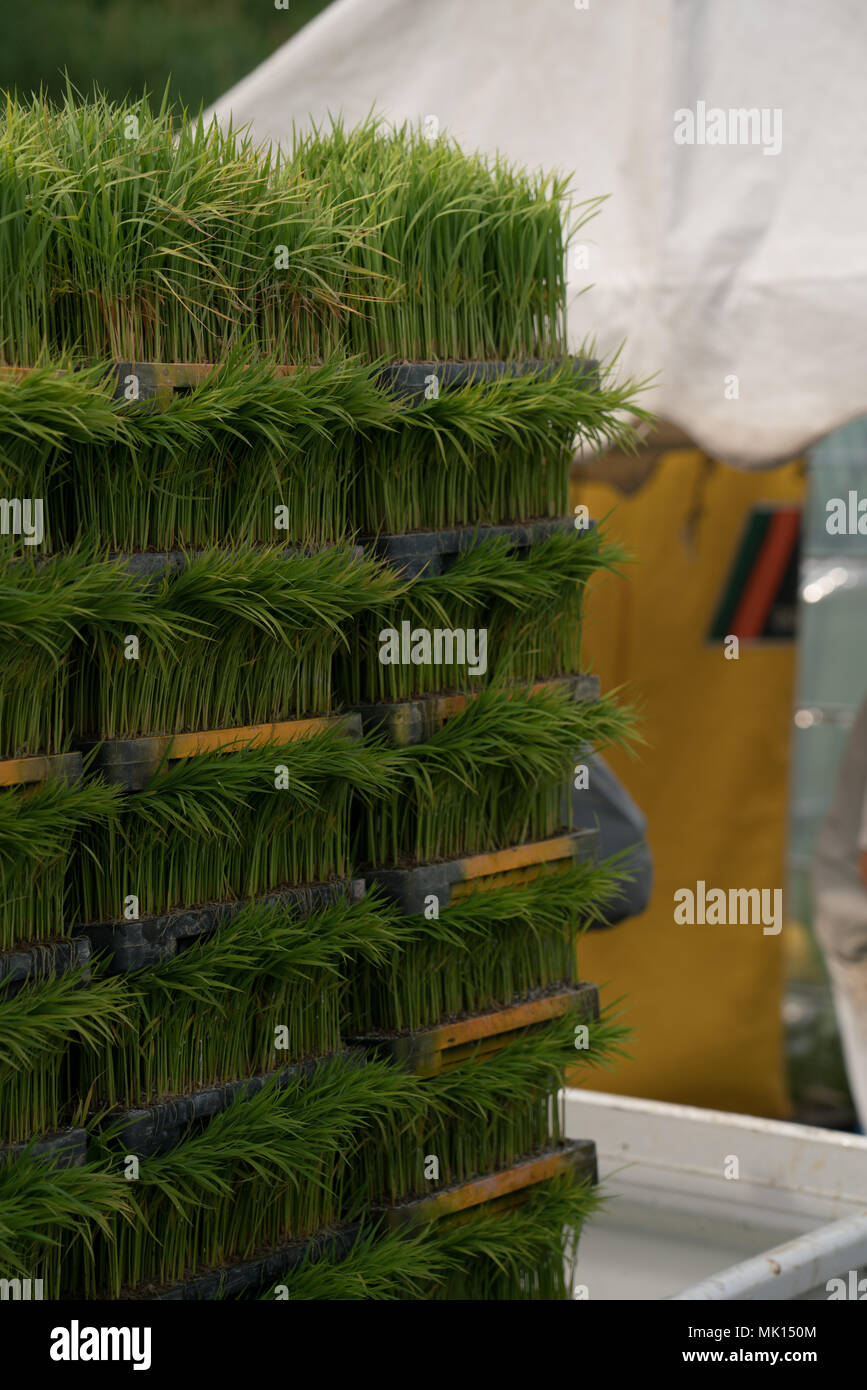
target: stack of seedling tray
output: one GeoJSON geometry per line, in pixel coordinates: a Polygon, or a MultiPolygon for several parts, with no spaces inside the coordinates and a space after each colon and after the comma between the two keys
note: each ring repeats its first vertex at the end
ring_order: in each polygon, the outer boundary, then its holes
{"type": "Polygon", "coordinates": [[[568,515],[568,474],[575,433],[592,443],[629,438],[620,416],[635,394],[587,356],[564,353],[564,187],[404,131],[332,126],[280,157],[148,108],[71,102],[53,109],[8,104],[0,144],[0,496],[4,500],[0,592],[0,1277],[40,1280],[49,1298],[495,1299],[568,1297],[568,1258],[595,1197],[593,1143],[565,1141],[556,1100],[567,1066],[603,1064],[617,1053],[621,1031],[576,972],[575,941],[617,889],[616,866],[597,862],[593,833],[571,828],[571,774],[587,748],[626,738],[630,720],[580,667],[581,599],[586,582],[615,558],[601,535],[568,515]],[[457,635],[486,633],[473,666],[457,635]]]}

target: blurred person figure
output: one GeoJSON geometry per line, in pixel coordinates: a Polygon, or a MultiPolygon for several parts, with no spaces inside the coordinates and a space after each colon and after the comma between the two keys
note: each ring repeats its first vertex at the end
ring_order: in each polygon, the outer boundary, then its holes
{"type": "Polygon", "coordinates": [[[618,854],[622,855],[618,869],[624,877],[615,896],[597,921],[592,924],[594,928],[610,927],[644,912],[649,903],[653,886],[653,858],[646,838],[647,820],[624,786],[600,755],[584,749],[578,756],[587,767],[589,775],[587,789],[571,790],[571,822],[574,829],[598,829],[597,857],[600,861],[618,854]]]}
{"type": "Polygon", "coordinates": [[[814,930],[825,957],[833,992],[836,1013],[850,1084],[861,1130],[867,1134],[867,697],[858,711],[838,771],[833,799],[817,842],[813,865],[814,930]]]}

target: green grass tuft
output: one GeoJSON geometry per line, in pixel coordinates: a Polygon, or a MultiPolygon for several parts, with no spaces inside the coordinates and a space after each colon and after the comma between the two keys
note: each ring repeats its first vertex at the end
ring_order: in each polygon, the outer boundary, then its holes
{"type": "Polygon", "coordinates": [[[268,549],[213,550],[189,556],[182,569],[167,570],[150,582],[129,573],[122,560],[110,560],[86,547],[40,562],[30,554],[0,566],[0,757],[62,750],[74,735],[113,738],[264,723],[329,712],[333,705],[332,666],[360,614],[390,600],[403,586],[380,562],[335,548],[307,554],[268,549]],[[138,659],[128,658],[130,636],[139,639],[138,659]]]}
{"type": "Polygon", "coordinates": [[[0,950],[16,943],[69,934],[66,894],[69,863],[75,838],[82,833],[98,834],[96,826],[105,826],[117,812],[120,797],[116,789],[92,781],[71,785],[55,778],[26,791],[0,790],[0,878],[3,882],[0,897],[0,950]]]}
{"type": "MultiPolygon", "coordinates": [[[[354,1176],[357,1149],[363,1135],[376,1132],[383,1141],[412,1101],[412,1089],[404,1075],[380,1063],[358,1068],[337,1060],[318,1068],[309,1080],[294,1080],[283,1089],[273,1085],[215,1115],[205,1129],[168,1153],[142,1161],[138,1181],[127,1184],[134,1217],[132,1224],[116,1222],[109,1238],[96,1240],[94,1262],[81,1259],[69,1281],[86,1293],[111,1292],[146,1281],[167,1282],[204,1268],[309,1235],[337,1220],[354,1176]]],[[[123,1170],[124,1153],[107,1135],[101,1160],[111,1173],[123,1170]]]]}
{"type": "Polygon", "coordinates": [[[417,916],[399,919],[395,945],[379,963],[360,959],[352,975],[347,1032],[399,1031],[423,1028],[446,1018],[509,1005],[530,992],[575,980],[575,947],[577,934],[598,917],[620,880],[615,866],[609,861],[603,864],[582,863],[562,873],[543,873],[530,883],[474,893],[433,919],[417,916]]]}
{"type": "Polygon", "coordinates": [[[358,829],[358,860],[378,866],[408,861],[423,862],[500,849],[530,840],[547,838],[570,825],[570,804],[565,792],[573,766],[584,747],[624,741],[631,726],[630,715],[607,698],[592,702],[575,702],[564,688],[516,690],[488,687],[424,743],[395,750],[398,779],[392,794],[370,804],[358,829]]]}
{"type": "Polygon", "coordinates": [[[130,1183],[94,1163],[83,1166],[55,1167],[30,1151],[13,1161],[0,1163],[0,1269],[3,1277],[43,1278],[45,1298],[68,1298],[74,1291],[74,1265],[90,1267],[96,1239],[109,1245],[114,1231],[132,1219],[133,1211],[129,1198],[130,1183]]]}
{"type": "Polygon", "coordinates": [[[121,920],[124,898],[136,894],[143,918],[178,907],[248,898],[267,890],[346,876],[350,866],[350,808],[354,797],[363,802],[394,784],[393,757],[388,751],[350,743],[338,728],[329,727],[309,738],[226,754],[206,754],[177,762],[153,777],[142,791],[123,795],[116,816],[104,827],[82,836],[82,852],[76,857],[71,897],[74,922],[121,920]]]}
{"type": "Polygon", "coordinates": [[[363,1228],[344,1258],[307,1258],[262,1297],[268,1301],[383,1301],[568,1299],[571,1295],[577,1242],[584,1223],[600,1204],[596,1191],[564,1175],[534,1186],[520,1205],[510,1212],[481,1206],[452,1221],[447,1217],[406,1233],[373,1227],[363,1228]]]}
{"type": "Polygon", "coordinates": [[[347,703],[401,699],[451,689],[476,691],[485,684],[528,681],[579,670],[583,587],[595,572],[612,566],[621,558],[618,549],[601,542],[596,530],[581,534],[574,531],[555,534],[516,553],[503,538],[487,539],[459,556],[444,575],[422,574],[408,583],[399,600],[366,614],[356,623],[347,648],[336,661],[335,688],[347,703]],[[386,628],[400,632],[402,621],[426,630],[487,629],[487,672],[476,676],[468,675],[466,665],[383,664],[378,657],[382,647],[380,635],[386,628]]]}
{"type": "Polygon", "coordinates": [[[137,1106],[194,1088],[268,1072],[303,1059],[338,1051],[341,1045],[341,1025],[349,979],[359,959],[375,968],[397,936],[397,925],[374,902],[339,902],[300,918],[275,905],[250,905],[220,927],[215,936],[199,941],[171,959],[124,978],[122,992],[129,1014],[84,1061],[81,1091],[91,1093],[95,1104],[137,1106]],[[285,1045],[275,1048],[275,1028],[288,1029],[285,1045]]]}
{"type": "Polygon", "coordinates": [[[116,1030],[128,1023],[124,990],[118,978],[84,984],[84,972],[80,969],[61,976],[33,980],[14,990],[8,981],[0,983],[0,1144],[17,1142],[58,1129],[73,1122],[71,1048],[82,1048],[86,1055],[95,1053],[113,1039],[116,1030]]]}
{"type": "MultiPolygon", "coordinates": [[[[378,229],[357,240],[349,253],[370,303],[346,324],[352,348],[370,357],[465,359],[549,356],[563,352],[565,342],[566,252],[565,222],[571,209],[567,178],[528,174],[499,159],[464,154],[448,136],[429,140],[422,129],[407,124],[395,130],[373,118],[348,132],[339,121],[308,135],[296,135],[291,161],[314,179],[322,179],[337,207],[354,209],[361,228],[378,229]]],[[[597,202],[587,203],[572,224],[576,227],[596,210],[597,202]]]]}
{"type": "MultiPolygon", "coordinates": [[[[507,1168],[519,1159],[562,1139],[561,1121],[554,1098],[564,1082],[565,1072],[575,1061],[575,1017],[571,1013],[540,1028],[519,1031],[497,1052],[474,1056],[425,1080],[417,1080],[415,1105],[407,1111],[407,1123],[384,1144],[368,1138],[361,1149],[359,1181],[363,1183],[372,1202],[388,1203],[424,1195],[496,1169],[507,1168]],[[438,1179],[428,1179],[424,1168],[432,1155],[440,1162],[438,1179]]],[[[620,1044],[624,1029],[604,1018],[590,1025],[590,1047],[581,1053],[581,1065],[599,1065],[620,1044]]]]}
{"type": "Polygon", "coordinates": [[[215,361],[241,341],[251,355],[274,354],[284,361],[313,360],[333,349],[341,339],[356,296],[353,248],[369,232],[357,207],[344,207],[318,180],[271,149],[256,146],[247,133],[221,133],[217,126],[172,119],[167,98],[157,110],[144,98],[119,104],[99,97],[81,102],[71,90],[59,103],[6,98],[0,140],[0,360],[22,366],[73,353],[90,360],[215,361]]]}

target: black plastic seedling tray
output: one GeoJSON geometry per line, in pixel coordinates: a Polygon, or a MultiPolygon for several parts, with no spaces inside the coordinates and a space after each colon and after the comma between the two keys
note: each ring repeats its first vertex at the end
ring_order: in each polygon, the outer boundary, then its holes
{"type": "Polygon", "coordinates": [[[599,1018],[599,1002],[597,986],[583,982],[575,984],[564,984],[537,991],[507,1005],[443,1021],[421,1029],[392,1034],[374,1032],[346,1039],[349,1044],[362,1048],[376,1056],[385,1056],[421,1077],[431,1077],[450,1067],[470,1059],[475,1060],[506,1045],[518,1030],[535,1029],[569,1013],[585,1022],[599,1018]]]}
{"type": "Polygon", "coordinates": [[[545,541],[555,534],[566,534],[575,530],[573,517],[540,520],[517,524],[455,527],[443,530],[372,536],[362,539],[363,547],[390,564],[405,578],[416,578],[423,573],[428,576],[445,574],[460,555],[490,540],[496,539],[505,540],[517,552],[545,541]]]}
{"type": "MultiPolygon", "coordinates": [[[[537,374],[544,377],[560,370],[564,359],[531,359],[504,361],[487,361],[481,360],[459,361],[400,362],[387,365],[380,373],[380,382],[389,392],[413,403],[422,403],[434,390],[438,394],[470,385],[492,383],[504,378],[537,374]]],[[[599,363],[595,360],[576,356],[571,359],[575,376],[584,377],[587,390],[599,390],[599,363]]]]}
{"type": "Polygon", "coordinates": [[[213,753],[229,754],[250,747],[261,747],[270,744],[280,745],[301,737],[313,736],[320,730],[340,724],[346,739],[359,740],[363,731],[360,715],[350,712],[263,724],[175,734],[154,734],[129,739],[93,740],[78,745],[89,753],[88,768],[91,773],[100,773],[105,781],[123,786],[127,791],[138,791],[144,788],[159,769],[181,759],[213,753]]]}
{"type": "Polygon", "coordinates": [[[449,907],[455,890],[463,886],[483,888],[487,879],[499,885],[505,875],[560,863],[565,867],[593,857],[598,841],[598,833],[594,828],[575,831],[564,831],[558,836],[505,849],[407,868],[379,868],[366,871],[365,879],[368,889],[375,884],[407,915],[423,914],[431,896],[436,896],[440,910],[449,907]]]}
{"type": "Polygon", "coordinates": [[[45,1135],[33,1140],[5,1145],[0,1145],[0,1166],[5,1162],[14,1162],[27,1148],[35,1157],[46,1160],[51,1166],[65,1168],[84,1165],[87,1158],[87,1134],[83,1128],[69,1128],[49,1135],[45,1135]]]}
{"type": "Polygon", "coordinates": [[[242,1261],[191,1278],[185,1282],[162,1286],[146,1285],[121,1292],[121,1299],[142,1299],[152,1301],[207,1301],[237,1297],[242,1294],[259,1292],[277,1283],[305,1260],[314,1261],[327,1257],[332,1260],[341,1260],[348,1254],[358,1235],[361,1226],[356,1224],[344,1226],[312,1237],[307,1240],[289,1243],[265,1255],[242,1261]]]}
{"type": "Polygon", "coordinates": [[[51,975],[61,975],[79,967],[86,967],[92,954],[90,942],[85,936],[64,940],[52,941],[8,950],[0,953],[0,984],[5,984],[3,998],[7,998],[29,980],[35,980],[51,975]]]}
{"type": "MultiPolygon", "coordinates": [[[[183,551],[166,551],[127,552],[123,551],[109,552],[108,559],[124,562],[124,567],[131,576],[150,584],[156,583],[167,574],[180,573],[189,561],[206,552],[197,550],[183,551]]],[[[345,551],[349,559],[360,559],[364,552],[360,544],[336,544],[312,548],[292,545],[281,547],[287,558],[311,554],[323,549],[337,548],[345,551]]]]}
{"type": "MultiPolygon", "coordinates": [[[[470,693],[449,693],[432,695],[399,701],[370,703],[355,705],[351,709],[360,718],[362,732],[367,735],[383,734],[394,747],[414,745],[427,741],[451,718],[462,712],[474,695],[470,693]]],[[[573,701],[598,701],[600,694],[600,679],[595,675],[575,674],[536,682],[530,687],[533,691],[554,688],[568,690],[573,701]]],[[[522,691],[528,687],[521,685],[515,688],[522,691]]]]}
{"type": "Polygon", "coordinates": [[[361,1049],[349,1048],[338,1053],[304,1060],[263,1074],[210,1085],[176,1096],[159,1100],[148,1106],[113,1110],[99,1115],[99,1126],[115,1128],[125,1152],[143,1159],[167,1152],[180,1144],[192,1126],[201,1127],[212,1117],[238,1100],[247,1100],[259,1093],[269,1082],[283,1087],[299,1077],[308,1078],[321,1066],[339,1058],[355,1067],[366,1065],[366,1053],[361,1049]]]}
{"type": "Polygon", "coordinates": [[[364,879],[340,879],[324,883],[292,888],[235,902],[209,904],[130,922],[111,922],[85,925],[79,928],[89,941],[93,952],[104,953],[107,973],[119,974],[149,966],[175,955],[183,943],[211,933],[252,902],[291,909],[299,916],[304,916],[317,909],[343,899],[358,902],[365,895],[364,879]]]}
{"type": "MultiPolygon", "coordinates": [[[[379,378],[382,388],[415,404],[424,400],[431,389],[431,377],[436,378],[438,392],[456,389],[472,384],[490,383],[504,378],[533,374],[548,375],[561,369],[563,358],[500,361],[484,360],[392,363],[382,369],[379,378]]],[[[201,385],[214,370],[214,363],[168,363],[117,361],[112,366],[111,372],[115,381],[115,398],[128,399],[133,377],[137,400],[165,408],[176,393],[188,393],[201,385]]],[[[571,357],[574,374],[585,379],[587,390],[597,390],[599,385],[599,363],[591,358],[571,357]]],[[[278,375],[289,375],[296,369],[287,365],[274,368],[278,375]]]]}

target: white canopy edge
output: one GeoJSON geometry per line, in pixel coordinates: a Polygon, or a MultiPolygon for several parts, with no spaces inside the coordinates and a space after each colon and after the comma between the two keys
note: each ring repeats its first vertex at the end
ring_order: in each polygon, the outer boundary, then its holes
{"type": "Polygon", "coordinates": [[[529,167],[574,171],[577,198],[610,194],[597,218],[582,230],[570,267],[570,339],[574,350],[590,337],[603,357],[624,345],[620,371],[657,381],[644,402],[714,456],[753,469],[788,459],[867,409],[867,6],[857,0],[558,0],[338,0],[214,105],[219,121],[250,126],[256,139],[288,142],[293,123],[303,128],[338,113],[351,125],[374,110],[392,123],[433,117],[468,150],[498,151],[529,167]]]}

